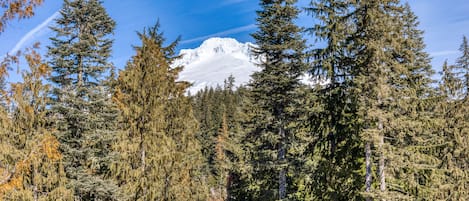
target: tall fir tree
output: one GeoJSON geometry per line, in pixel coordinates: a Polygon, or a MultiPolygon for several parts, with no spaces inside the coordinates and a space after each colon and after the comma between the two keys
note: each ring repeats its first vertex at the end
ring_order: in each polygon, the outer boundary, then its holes
{"type": "Polygon", "coordinates": [[[200,146],[195,136],[198,125],[193,114],[191,103],[189,98],[185,96],[185,91],[189,85],[185,82],[177,81],[178,75],[182,67],[171,67],[172,62],[175,58],[174,51],[178,41],[173,42],[169,46],[163,47],[165,40],[159,30],[159,24],[147,29],[137,34],[143,44],[135,47],[136,53],[128,63],[125,70],[121,71],[117,83],[117,90],[114,98],[123,113],[122,123],[125,131],[120,134],[115,150],[119,152],[121,156],[119,160],[113,164],[113,174],[118,182],[125,200],[205,200],[208,193],[202,173],[203,159],[200,150],[200,146]]]}
{"type": "Polygon", "coordinates": [[[402,5],[400,1],[391,0],[387,1],[357,1],[353,15],[357,25],[355,32],[349,40],[354,45],[357,60],[353,69],[354,80],[353,85],[354,93],[358,95],[358,115],[362,130],[361,132],[366,148],[366,173],[365,196],[369,199],[412,199],[426,197],[430,198],[433,187],[430,179],[424,179],[433,176],[430,170],[438,169],[438,158],[428,152],[437,148],[441,138],[432,127],[440,122],[433,114],[435,93],[431,87],[433,71],[431,69],[429,55],[425,53],[422,32],[417,29],[418,21],[408,5],[402,5]],[[377,163],[377,183],[371,180],[374,161],[377,163]],[[377,185],[379,189],[372,189],[377,185]]]}
{"type": "Polygon", "coordinates": [[[398,64],[397,60],[394,60],[393,54],[397,47],[398,41],[399,28],[396,24],[397,20],[396,14],[400,8],[398,0],[373,0],[369,1],[356,1],[352,17],[356,24],[355,31],[349,39],[349,44],[353,44],[353,53],[356,60],[352,69],[352,74],[354,77],[352,85],[352,93],[357,95],[358,111],[358,122],[361,127],[360,134],[365,146],[366,171],[365,180],[365,195],[369,200],[371,195],[375,199],[384,199],[387,195],[386,171],[387,151],[388,147],[385,141],[386,132],[390,126],[388,122],[393,117],[389,112],[389,108],[392,101],[395,90],[390,84],[391,80],[404,72],[403,66],[398,64]],[[378,171],[375,183],[372,179],[372,164],[377,161],[378,171]],[[378,189],[373,189],[373,183],[378,184],[378,189]]]}
{"type": "MultiPolygon", "coordinates": [[[[343,110],[339,106],[331,105],[325,109],[326,120],[331,115],[330,123],[322,126],[329,129],[328,138],[336,133],[344,132],[349,135],[346,139],[356,142],[346,146],[358,148],[364,145],[365,151],[365,162],[364,195],[367,199],[392,197],[388,190],[386,172],[386,167],[389,162],[390,145],[385,139],[396,137],[393,128],[393,104],[401,97],[407,96],[402,93],[403,82],[401,78],[407,74],[409,65],[397,57],[406,57],[405,51],[410,51],[399,45],[405,39],[402,33],[403,25],[399,23],[399,17],[403,9],[398,0],[379,0],[375,1],[321,1],[312,4],[317,6],[312,10],[320,19],[323,24],[315,26],[315,34],[327,41],[327,47],[314,52],[317,69],[323,72],[331,82],[331,90],[327,93],[328,88],[318,94],[348,94],[343,110]],[[377,162],[377,182],[373,182],[373,166],[377,162]],[[372,189],[375,185],[379,185],[379,190],[372,189]],[[336,109],[337,113],[330,112],[336,109]],[[336,118],[345,118],[344,121],[336,118]],[[354,132],[358,138],[354,138],[354,132]]],[[[330,143],[333,149],[336,142],[326,138],[330,143]]],[[[333,192],[330,196],[337,196],[333,192]]]]}
{"type": "Polygon", "coordinates": [[[468,120],[469,102],[466,89],[466,78],[467,68],[463,65],[469,63],[467,55],[468,50],[467,41],[464,36],[460,49],[462,55],[458,58],[455,65],[449,65],[445,62],[442,69],[442,77],[439,88],[439,92],[441,99],[437,112],[440,118],[444,120],[439,131],[443,133],[444,143],[444,148],[436,154],[442,161],[440,167],[444,176],[439,178],[443,184],[435,197],[441,199],[446,198],[454,200],[467,200],[469,196],[467,189],[469,185],[468,170],[467,164],[469,163],[468,158],[469,148],[468,144],[469,140],[468,120]]]}
{"type": "Polygon", "coordinates": [[[351,13],[351,2],[340,0],[326,0],[318,1],[311,1],[310,6],[306,10],[319,21],[308,30],[317,39],[325,42],[326,46],[311,50],[312,63],[310,73],[321,80],[327,80],[327,83],[317,83],[316,87],[312,88],[312,104],[317,106],[316,112],[311,113],[308,121],[312,131],[316,136],[310,148],[315,160],[313,170],[310,174],[314,182],[311,186],[312,190],[312,200],[361,200],[362,185],[364,182],[362,169],[364,155],[360,152],[363,148],[359,134],[359,127],[357,119],[357,104],[356,97],[351,91],[353,78],[352,70],[354,59],[346,40],[353,32],[355,25],[349,17],[351,13]]]}
{"type": "Polygon", "coordinates": [[[110,163],[116,158],[110,146],[113,144],[117,128],[116,119],[118,112],[111,99],[111,92],[106,84],[110,83],[105,76],[110,73],[112,65],[108,60],[110,56],[113,42],[110,36],[113,32],[115,23],[109,16],[99,0],[65,0],[55,26],[51,28],[55,34],[48,52],[52,74],[50,79],[54,87],[52,91],[50,105],[52,124],[57,130],[56,135],[60,143],[60,149],[64,156],[65,169],[68,180],[68,185],[75,191],[75,200],[117,200],[117,187],[114,181],[109,178],[110,163]]]}
{"type": "Polygon", "coordinates": [[[454,70],[456,72],[454,72],[461,82],[462,85],[461,92],[463,95],[464,93],[463,98],[468,99],[469,97],[469,47],[469,43],[466,36],[463,36],[463,40],[460,46],[459,50],[461,54],[460,57],[457,58],[454,70]]]}
{"type": "Polygon", "coordinates": [[[299,89],[301,85],[299,79],[306,69],[304,52],[305,48],[305,41],[301,35],[302,29],[294,23],[299,13],[294,1],[278,1],[264,0],[260,2],[261,10],[257,11],[257,21],[259,30],[252,35],[258,45],[253,52],[263,61],[258,65],[262,70],[252,75],[252,80],[249,84],[249,91],[248,98],[251,105],[246,109],[252,112],[252,118],[246,123],[250,129],[246,135],[247,149],[252,167],[252,181],[250,185],[251,193],[254,200],[284,200],[293,198],[297,192],[293,184],[297,177],[295,169],[297,156],[300,148],[296,143],[301,141],[295,129],[295,122],[299,115],[292,100],[299,99],[299,89]]]}
{"type": "Polygon", "coordinates": [[[418,20],[408,4],[405,4],[397,15],[400,23],[396,24],[399,28],[398,42],[393,53],[393,59],[399,62],[395,65],[402,65],[403,69],[397,76],[393,76],[389,82],[393,92],[393,100],[389,105],[392,118],[388,121],[389,127],[385,137],[388,141],[387,165],[387,172],[388,194],[394,199],[415,199],[420,198],[429,199],[433,198],[433,193],[438,191],[433,183],[438,183],[432,178],[437,177],[440,162],[438,157],[432,154],[442,148],[443,140],[436,129],[441,121],[435,113],[437,99],[436,92],[432,86],[435,81],[431,79],[434,73],[431,67],[429,55],[425,51],[425,45],[423,41],[423,32],[418,29],[418,20]]]}

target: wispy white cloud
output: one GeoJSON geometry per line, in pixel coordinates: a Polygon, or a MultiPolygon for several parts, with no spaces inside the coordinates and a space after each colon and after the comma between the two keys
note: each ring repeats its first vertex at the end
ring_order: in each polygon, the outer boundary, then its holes
{"type": "Polygon", "coordinates": [[[213,37],[218,37],[225,36],[233,34],[235,34],[247,31],[252,30],[256,28],[256,26],[255,24],[251,24],[249,25],[243,26],[227,30],[220,32],[207,35],[194,38],[181,41],[180,44],[186,44],[200,41],[213,37]]]}
{"type": "Polygon", "coordinates": [[[224,0],[223,3],[224,5],[228,5],[240,3],[247,1],[248,0],[224,0]]]}
{"type": "Polygon", "coordinates": [[[22,48],[28,42],[35,38],[36,38],[38,33],[45,28],[60,14],[59,11],[57,11],[40,24],[31,30],[20,39],[16,44],[9,52],[10,54],[14,54],[22,48]]]}
{"type": "Polygon", "coordinates": [[[430,55],[434,57],[443,56],[453,55],[459,53],[459,51],[453,50],[447,50],[443,51],[431,52],[430,55]]]}

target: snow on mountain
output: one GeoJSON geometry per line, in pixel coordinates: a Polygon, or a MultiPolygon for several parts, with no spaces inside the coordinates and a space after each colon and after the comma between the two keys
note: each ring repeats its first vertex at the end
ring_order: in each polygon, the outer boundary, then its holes
{"type": "MultiPolygon", "coordinates": [[[[173,65],[176,66],[184,66],[184,70],[180,73],[179,80],[190,81],[193,85],[189,90],[191,94],[195,94],[198,91],[206,87],[215,87],[218,85],[223,86],[225,80],[231,75],[235,77],[235,86],[248,83],[251,78],[252,73],[261,69],[255,65],[261,61],[252,54],[252,48],[256,46],[251,43],[241,43],[231,38],[210,38],[203,42],[200,47],[193,49],[184,49],[180,51],[181,58],[175,61],[173,65]]],[[[312,85],[317,82],[309,75],[305,75],[301,77],[301,81],[306,84],[312,85]]],[[[324,84],[328,82],[322,81],[321,84],[324,84]]]]}
{"type": "Polygon", "coordinates": [[[193,94],[207,86],[210,87],[222,86],[225,80],[232,74],[235,78],[235,85],[237,86],[247,83],[250,79],[250,75],[259,69],[255,64],[258,60],[252,55],[251,51],[254,46],[252,43],[241,43],[231,38],[210,38],[203,42],[200,47],[193,49],[184,49],[180,51],[181,59],[175,61],[173,65],[176,66],[184,65],[184,70],[180,73],[179,80],[190,81],[193,85],[189,90],[191,94],[193,94]]]}

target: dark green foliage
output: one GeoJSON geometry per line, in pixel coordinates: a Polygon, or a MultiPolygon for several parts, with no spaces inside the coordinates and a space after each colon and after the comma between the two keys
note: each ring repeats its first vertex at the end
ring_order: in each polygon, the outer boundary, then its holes
{"type": "Polygon", "coordinates": [[[299,79],[306,69],[304,52],[305,48],[305,41],[301,36],[301,30],[294,22],[300,12],[295,5],[296,1],[269,1],[265,0],[260,2],[261,10],[257,11],[258,17],[257,19],[259,30],[252,35],[258,45],[253,52],[262,60],[259,66],[262,71],[254,73],[248,87],[249,91],[247,96],[248,102],[245,109],[250,113],[245,124],[247,128],[246,139],[246,149],[252,169],[249,189],[253,200],[282,200],[295,197],[297,192],[294,182],[299,178],[297,159],[301,159],[302,152],[301,139],[303,133],[299,132],[297,122],[301,114],[295,104],[295,100],[300,100],[300,85],[299,79]]]}
{"type": "Polygon", "coordinates": [[[360,125],[360,137],[367,148],[365,152],[367,167],[365,186],[366,197],[372,197],[375,199],[384,199],[388,197],[393,197],[388,194],[387,188],[386,170],[388,158],[387,154],[389,149],[385,136],[392,130],[390,122],[393,118],[389,109],[394,100],[400,97],[395,93],[399,91],[392,86],[392,80],[397,78],[405,72],[405,67],[399,64],[397,60],[393,58],[395,52],[399,53],[398,46],[400,38],[399,33],[400,29],[396,15],[400,11],[399,0],[372,0],[370,1],[357,1],[354,5],[356,9],[353,12],[352,19],[356,24],[354,33],[347,39],[349,44],[353,44],[351,52],[354,56],[355,61],[351,70],[353,78],[352,83],[352,94],[356,95],[357,107],[357,120],[360,125]],[[368,170],[377,170],[376,177],[372,178],[373,174],[368,170]],[[374,169],[374,163],[378,168],[374,169]]]}
{"type": "Polygon", "coordinates": [[[224,87],[208,88],[198,92],[193,98],[194,112],[200,124],[200,129],[198,134],[198,138],[203,148],[206,161],[207,161],[206,174],[209,175],[209,183],[211,190],[211,200],[218,200],[223,191],[226,191],[226,199],[231,200],[244,200],[243,186],[245,169],[243,153],[241,141],[242,137],[241,120],[243,117],[241,105],[242,104],[244,87],[234,89],[234,77],[230,76],[225,82],[224,87]]]}
{"type": "Polygon", "coordinates": [[[310,30],[317,36],[327,42],[326,48],[315,49],[312,53],[314,59],[312,71],[315,75],[324,77],[330,82],[315,92],[322,102],[324,112],[315,114],[312,122],[323,122],[313,128],[319,132],[319,145],[323,144],[331,150],[320,150],[316,175],[326,175],[318,178],[319,184],[316,193],[319,199],[361,199],[360,191],[365,191],[364,196],[377,199],[412,199],[418,197],[433,197],[430,192],[434,189],[429,178],[435,175],[431,172],[437,169],[438,159],[427,151],[437,149],[441,138],[432,127],[440,122],[431,112],[434,108],[435,93],[431,86],[432,82],[431,77],[433,73],[428,55],[424,51],[422,32],[417,29],[418,22],[408,5],[402,6],[400,2],[391,0],[359,1],[323,0],[325,1],[313,1],[309,10],[321,22],[310,30]],[[365,180],[350,177],[350,183],[340,180],[341,176],[347,178],[350,174],[363,175],[365,180]],[[358,150],[365,145],[365,154],[352,156],[358,150]],[[335,155],[346,149],[352,150],[349,155],[335,155]],[[342,164],[334,164],[334,155],[341,161],[350,160],[342,164]],[[341,168],[339,172],[333,172],[334,167],[341,168]],[[347,186],[351,188],[337,190],[347,186]],[[339,146],[342,141],[344,146],[339,146]]]}
{"type": "Polygon", "coordinates": [[[315,105],[319,108],[309,117],[309,125],[313,133],[317,136],[310,148],[314,158],[311,175],[313,183],[311,185],[312,200],[362,200],[360,193],[363,189],[364,176],[361,170],[364,164],[363,145],[359,135],[359,126],[357,116],[357,96],[352,93],[353,79],[352,69],[355,61],[351,50],[346,39],[351,37],[354,27],[350,18],[348,18],[351,13],[351,4],[347,1],[328,0],[324,1],[312,1],[311,6],[307,10],[316,18],[320,20],[310,31],[320,40],[326,41],[326,47],[315,49],[311,52],[313,64],[310,70],[313,75],[328,82],[313,88],[311,95],[316,97],[315,105]]]}
{"type": "Polygon", "coordinates": [[[61,143],[60,149],[64,156],[65,170],[69,181],[68,185],[74,189],[76,199],[83,200],[117,200],[116,193],[117,187],[114,181],[109,178],[109,165],[114,159],[114,154],[110,147],[114,143],[117,126],[117,109],[113,104],[110,97],[110,88],[106,86],[108,82],[104,76],[109,73],[112,65],[108,60],[111,53],[112,40],[108,37],[113,33],[115,23],[107,14],[100,1],[96,0],[79,0],[71,1],[65,0],[61,11],[61,15],[56,21],[57,25],[51,29],[55,32],[55,37],[51,38],[52,42],[48,52],[52,73],[50,80],[53,84],[50,106],[51,112],[51,125],[55,127],[57,131],[55,134],[61,143]]]}

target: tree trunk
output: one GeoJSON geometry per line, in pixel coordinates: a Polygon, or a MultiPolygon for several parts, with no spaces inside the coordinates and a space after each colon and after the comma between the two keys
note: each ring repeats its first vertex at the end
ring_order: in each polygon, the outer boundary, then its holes
{"type": "Polygon", "coordinates": [[[78,69],[77,82],[77,86],[80,87],[82,87],[84,83],[83,82],[83,66],[82,59],[80,56],[78,59],[78,66],[79,64],[78,69]]]}
{"type": "MultiPolygon", "coordinates": [[[[82,87],[84,83],[83,82],[84,68],[83,63],[83,59],[81,55],[82,54],[78,54],[77,56],[78,64],[77,81],[77,85],[78,87],[82,87]]],[[[78,37],[80,43],[81,41],[81,36],[84,31],[83,25],[80,25],[79,30],[78,37]]],[[[73,86],[73,83],[69,83],[72,84],[73,86]]]]}
{"type": "Polygon", "coordinates": [[[381,135],[380,138],[380,142],[379,147],[380,151],[379,168],[380,185],[380,189],[382,192],[386,191],[386,187],[385,172],[385,159],[383,147],[384,143],[384,136],[381,135]]]}
{"type": "MultiPolygon", "coordinates": [[[[367,142],[365,146],[366,165],[366,169],[365,186],[365,191],[368,193],[372,192],[371,191],[372,176],[371,167],[371,147],[370,142],[367,142]]],[[[366,199],[367,201],[371,201],[371,198],[367,197],[366,199]]]]}
{"type": "Polygon", "coordinates": [[[279,129],[279,133],[280,139],[278,153],[278,160],[280,165],[281,165],[279,173],[279,200],[282,200],[286,198],[286,168],[284,167],[285,159],[285,135],[285,131],[283,127],[283,125],[281,125],[279,129]]]}
{"type": "Polygon", "coordinates": [[[378,123],[379,135],[379,151],[380,155],[379,164],[379,172],[380,184],[380,188],[381,192],[387,191],[386,190],[385,171],[384,172],[385,166],[385,157],[383,148],[384,144],[384,143],[383,124],[381,118],[378,123]]]}
{"type": "MultiPolygon", "coordinates": [[[[140,141],[141,159],[141,178],[143,179],[145,177],[146,161],[145,162],[146,155],[144,143],[144,136],[142,131],[140,134],[140,141]]],[[[146,196],[147,192],[146,185],[148,184],[142,184],[143,198],[143,200],[146,200],[146,196]]]]}
{"type": "Polygon", "coordinates": [[[32,178],[33,184],[33,197],[34,201],[38,201],[38,189],[36,181],[36,178],[38,174],[37,167],[33,166],[34,172],[34,174],[32,178]]]}

